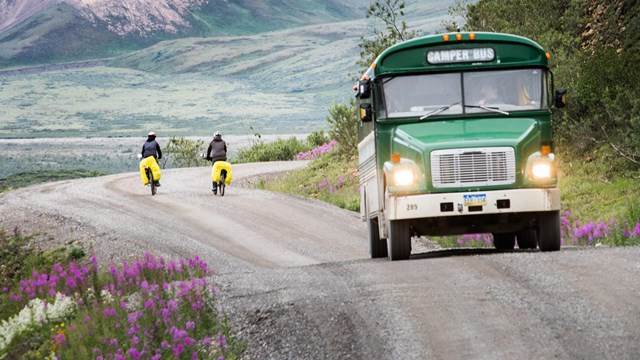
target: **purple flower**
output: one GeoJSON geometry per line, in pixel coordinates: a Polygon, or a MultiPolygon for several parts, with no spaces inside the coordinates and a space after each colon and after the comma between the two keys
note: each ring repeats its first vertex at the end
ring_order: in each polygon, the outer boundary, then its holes
{"type": "Polygon", "coordinates": [[[116,309],[114,308],[105,308],[103,312],[105,316],[116,316],[117,314],[116,309]]]}
{"type": "Polygon", "coordinates": [[[224,349],[226,349],[228,345],[227,344],[226,338],[223,334],[217,336],[217,341],[220,347],[224,349]]]}
{"type": "Polygon", "coordinates": [[[53,341],[56,345],[60,345],[64,343],[65,341],[65,337],[64,333],[59,333],[54,336],[53,341]]]}
{"type": "Polygon", "coordinates": [[[212,339],[209,337],[204,337],[202,340],[202,345],[206,347],[211,346],[212,344],[212,339]]]}

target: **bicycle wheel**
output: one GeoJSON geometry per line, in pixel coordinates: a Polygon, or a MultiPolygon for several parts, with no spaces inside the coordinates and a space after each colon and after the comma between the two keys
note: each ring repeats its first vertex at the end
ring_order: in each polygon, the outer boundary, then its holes
{"type": "Polygon", "coordinates": [[[224,196],[225,191],[225,187],[226,173],[223,172],[220,177],[220,180],[218,185],[218,189],[220,196],[224,196]]]}
{"type": "Polygon", "coordinates": [[[152,196],[154,196],[155,195],[157,191],[155,183],[152,172],[150,168],[147,168],[146,171],[147,177],[149,181],[152,196]]]}

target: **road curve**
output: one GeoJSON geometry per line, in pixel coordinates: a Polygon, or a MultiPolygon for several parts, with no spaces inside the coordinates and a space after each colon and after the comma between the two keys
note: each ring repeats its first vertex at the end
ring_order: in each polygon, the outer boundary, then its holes
{"type": "Polygon", "coordinates": [[[0,225],[9,229],[17,225],[27,231],[47,233],[39,238],[44,247],[73,240],[90,250],[103,262],[135,259],[144,251],[171,257],[200,256],[214,268],[219,289],[221,309],[228,315],[239,336],[248,342],[247,359],[639,359],[640,351],[640,248],[568,248],[551,253],[513,251],[505,253],[483,250],[437,250],[421,253],[414,251],[411,260],[398,262],[368,258],[365,227],[357,215],[319,202],[236,186],[262,173],[285,171],[307,165],[304,161],[234,165],[234,181],[223,198],[210,193],[209,168],[165,169],[158,195],[152,197],[136,173],[43,184],[0,195],[0,225]]]}

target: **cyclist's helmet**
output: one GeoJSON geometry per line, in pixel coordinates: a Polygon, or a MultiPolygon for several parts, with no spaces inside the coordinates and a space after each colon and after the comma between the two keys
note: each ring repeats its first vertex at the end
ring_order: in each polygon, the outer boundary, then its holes
{"type": "Polygon", "coordinates": [[[214,134],[214,138],[221,138],[222,136],[220,132],[218,131],[217,130],[214,134]]]}
{"type": "Polygon", "coordinates": [[[157,136],[155,132],[150,132],[149,131],[148,136],[151,136],[156,137],[157,136]]]}

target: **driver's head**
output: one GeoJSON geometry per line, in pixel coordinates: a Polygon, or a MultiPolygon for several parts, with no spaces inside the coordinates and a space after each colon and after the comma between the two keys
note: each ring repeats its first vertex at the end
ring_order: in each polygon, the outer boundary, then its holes
{"type": "Polygon", "coordinates": [[[498,90],[495,84],[489,83],[485,83],[481,88],[481,93],[486,97],[496,97],[498,93],[498,90]]]}

